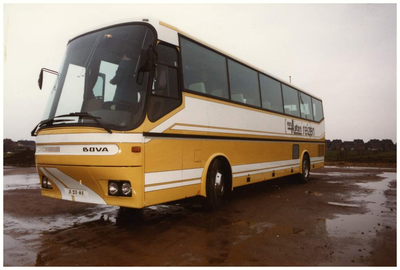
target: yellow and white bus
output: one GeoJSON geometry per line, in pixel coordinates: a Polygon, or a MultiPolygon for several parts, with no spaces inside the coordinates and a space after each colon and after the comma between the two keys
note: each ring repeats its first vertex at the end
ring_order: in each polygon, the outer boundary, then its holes
{"type": "MultiPolygon", "coordinates": [[[[42,188],[42,195],[59,199],[140,209],[144,207],[194,196],[202,196],[207,207],[213,209],[219,206],[224,194],[236,187],[290,175],[297,175],[304,181],[308,180],[310,171],[324,166],[325,138],[324,116],[321,99],[280,80],[222,51],[204,43],[163,22],[144,19],[140,21],[114,25],[86,33],[74,38],[68,42],[66,53],[42,121],[31,132],[36,137],[36,164],[42,188]]],[[[40,88],[43,78],[43,69],[39,78],[40,88]]]]}

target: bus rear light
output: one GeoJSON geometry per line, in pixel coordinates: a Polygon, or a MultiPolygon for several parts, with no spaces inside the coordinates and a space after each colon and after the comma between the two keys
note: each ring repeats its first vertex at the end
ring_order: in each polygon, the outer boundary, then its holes
{"type": "Polygon", "coordinates": [[[111,196],[117,196],[132,197],[132,190],[131,185],[129,181],[122,181],[110,180],[108,183],[108,195],[111,196]]]}

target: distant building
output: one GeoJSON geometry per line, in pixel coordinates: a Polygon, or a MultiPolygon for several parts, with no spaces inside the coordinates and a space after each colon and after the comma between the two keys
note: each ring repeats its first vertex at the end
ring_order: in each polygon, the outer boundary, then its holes
{"type": "Polygon", "coordinates": [[[19,148],[29,149],[31,150],[35,150],[36,146],[34,141],[22,140],[24,141],[20,140],[17,143],[19,148]]]}
{"type": "Polygon", "coordinates": [[[355,150],[355,146],[353,141],[346,141],[342,143],[342,147],[341,148],[348,151],[352,151],[355,150]]]}
{"type": "Polygon", "coordinates": [[[332,148],[332,144],[331,140],[325,140],[325,147],[326,151],[332,151],[333,149],[332,148]]]}
{"type": "Polygon", "coordinates": [[[360,151],[364,151],[365,149],[365,144],[363,140],[361,139],[356,139],[355,141],[354,139],[354,144],[355,150],[360,151]]]}
{"type": "Polygon", "coordinates": [[[342,140],[335,139],[337,140],[333,140],[332,143],[332,150],[336,150],[338,151],[342,150],[342,140]]]}
{"type": "Polygon", "coordinates": [[[4,139],[3,142],[3,149],[4,147],[3,151],[7,153],[8,152],[14,152],[15,150],[18,146],[18,144],[10,139],[4,139]]]}
{"type": "Polygon", "coordinates": [[[384,150],[383,145],[381,141],[376,139],[373,139],[371,140],[366,144],[367,150],[377,151],[381,151],[384,150]]]}
{"type": "Polygon", "coordinates": [[[24,151],[24,150],[29,149],[35,151],[36,148],[35,141],[21,140],[16,142],[10,139],[4,139],[3,142],[3,147],[4,147],[3,151],[7,153],[8,152],[12,153],[24,151]]]}
{"type": "Polygon", "coordinates": [[[397,145],[393,143],[393,141],[389,139],[380,140],[376,139],[373,139],[366,143],[361,139],[356,139],[353,141],[344,141],[336,139],[332,141],[330,140],[325,140],[326,151],[340,151],[344,150],[349,151],[363,151],[367,150],[372,151],[396,151],[397,145]]]}
{"type": "Polygon", "coordinates": [[[383,139],[385,140],[382,140],[383,149],[386,151],[392,151],[396,150],[396,148],[392,140],[387,139],[383,139]]]}

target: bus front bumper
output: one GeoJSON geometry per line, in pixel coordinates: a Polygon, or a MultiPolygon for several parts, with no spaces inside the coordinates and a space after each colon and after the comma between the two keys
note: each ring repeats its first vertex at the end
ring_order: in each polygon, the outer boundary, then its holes
{"type": "Polygon", "coordinates": [[[37,167],[42,188],[42,196],[50,197],[65,200],[97,204],[104,204],[124,207],[137,208],[142,208],[144,203],[143,188],[144,188],[143,179],[143,167],[105,167],[83,166],[64,166],[44,165],[40,164],[37,167]],[[110,192],[110,183],[111,189],[115,192],[110,192]],[[125,192],[121,191],[123,186],[125,192]]]}

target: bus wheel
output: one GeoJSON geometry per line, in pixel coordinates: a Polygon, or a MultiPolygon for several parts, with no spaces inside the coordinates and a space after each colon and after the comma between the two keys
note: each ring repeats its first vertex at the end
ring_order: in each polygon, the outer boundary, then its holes
{"type": "Polygon", "coordinates": [[[302,173],[300,175],[300,183],[307,183],[309,179],[310,171],[310,161],[308,155],[306,155],[303,157],[302,166],[302,173]]]}
{"type": "Polygon", "coordinates": [[[213,210],[217,209],[220,205],[226,188],[226,183],[228,175],[223,164],[222,159],[216,158],[211,163],[207,173],[206,186],[206,196],[204,204],[204,208],[207,210],[213,210]]]}

